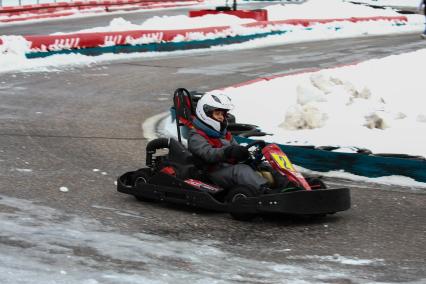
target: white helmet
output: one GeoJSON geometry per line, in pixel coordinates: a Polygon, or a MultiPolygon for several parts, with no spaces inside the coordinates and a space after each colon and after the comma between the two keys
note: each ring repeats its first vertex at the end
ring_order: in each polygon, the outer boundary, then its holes
{"type": "Polygon", "coordinates": [[[221,93],[211,94],[207,94],[203,95],[200,99],[197,104],[196,110],[196,114],[199,119],[213,129],[220,132],[226,129],[227,125],[227,121],[226,116],[223,123],[220,122],[212,118],[212,114],[213,110],[217,110],[218,109],[223,110],[226,112],[233,109],[234,105],[232,104],[231,99],[227,96],[221,93]]]}

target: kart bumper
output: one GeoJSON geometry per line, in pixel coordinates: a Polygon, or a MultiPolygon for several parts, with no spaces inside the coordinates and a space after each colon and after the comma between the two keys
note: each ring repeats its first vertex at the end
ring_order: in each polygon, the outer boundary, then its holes
{"type": "Polygon", "coordinates": [[[291,192],[274,194],[266,194],[259,197],[247,198],[234,203],[232,205],[228,211],[244,213],[277,213],[288,214],[307,215],[330,214],[337,212],[348,210],[351,204],[350,191],[348,188],[337,188],[335,189],[303,190],[291,192]]]}

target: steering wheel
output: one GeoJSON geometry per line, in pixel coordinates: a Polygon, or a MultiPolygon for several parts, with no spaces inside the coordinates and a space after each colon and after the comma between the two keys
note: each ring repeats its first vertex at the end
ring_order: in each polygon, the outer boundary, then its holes
{"type": "Polygon", "coordinates": [[[251,159],[252,163],[257,166],[258,165],[261,163],[263,156],[262,149],[266,146],[266,142],[263,140],[254,140],[245,146],[246,149],[248,150],[253,147],[257,147],[254,150],[250,151],[251,159]]]}

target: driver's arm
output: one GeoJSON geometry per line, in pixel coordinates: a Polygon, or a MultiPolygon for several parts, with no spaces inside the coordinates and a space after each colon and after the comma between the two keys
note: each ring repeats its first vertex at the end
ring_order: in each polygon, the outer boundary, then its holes
{"type": "Polygon", "coordinates": [[[205,162],[211,164],[223,162],[225,161],[225,157],[224,152],[225,147],[217,148],[213,148],[204,137],[194,132],[188,139],[188,147],[190,152],[196,156],[200,158],[205,162]]]}

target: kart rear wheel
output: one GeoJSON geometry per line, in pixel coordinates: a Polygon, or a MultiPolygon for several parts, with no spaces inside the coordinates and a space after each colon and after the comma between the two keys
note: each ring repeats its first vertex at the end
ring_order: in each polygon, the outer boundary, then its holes
{"type": "MultiPolygon", "coordinates": [[[[250,197],[256,197],[258,194],[253,190],[249,188],[239,186],[230,190],[225,199],[227,203],[231,206],[239,200],[244,199],[250,197]]],[[[230,215],[235,219],[241,221],[249,221],[256,217],[257,214],[253,213],[235,212],[230,211],[230,215]]]]}
{"type": "MultiPolygon", "coordinates": [[[[135,172],[132,177],[132,184],[137,191],[138,189],[138,187],[143,186],[141,185],[146,184],[151,176],[151,174],[150,169],[146,169],[148,168],[144,169],[141,169],[135,172]]],[[[133,196],[139,201],[150,202],[155,200],[153,199],[135,195],[133,196]]]]}

